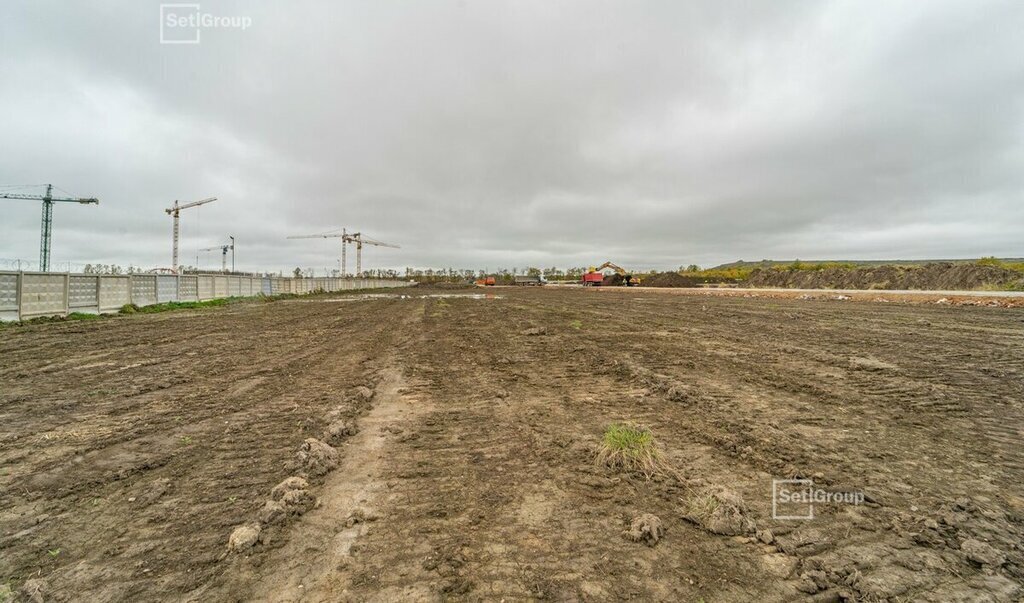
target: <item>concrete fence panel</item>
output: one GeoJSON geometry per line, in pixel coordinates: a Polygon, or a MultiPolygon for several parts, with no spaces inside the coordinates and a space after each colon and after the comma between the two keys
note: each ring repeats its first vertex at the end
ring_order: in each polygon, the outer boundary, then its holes
{"type": "Polygon", "coordinates": [[[70,312],[76,312],[99,313],[99,276],[73,275],[69,275],[68,298],[68,307],[70,312]]]}
{"type": "Polygon", "coordinates": [[[197,278],[197,289],[199,300],[203,301],[215,298],[215,277],[210,275],[199,275],[197,278]]]}
{"type": "Polygon", "coordinates": [[[42,316],[63,315],[67,313],[67,297],[68,275],[64,274],[44,273],[23,273],[21,281],[21,300],[19,313],[21,317],[35,317],[42,316]]]}
{"type": "Polygon", "coordinates": [[[193,276],[183,275],[178,277],[178,301],[198,301],[198,276],[193,276]]]}
{"type": "Polygon", "coordinates": [[[178,277],[174,275],[156,275],[157,291],[157,302],[162,303],[178,301],[178,277]]]}
{"type": "Polygon", "coordinates": [[[132,303],[139,307],[157,303],[157,286],[156,275],[142,275],[136,274],[130,276],[131,282],[131,293],[132,303]]]}
{"type": "Polygon", "coordinates": [[[119,310],[124,305],[131,303],[131,288],[130,277],[126,276],[99,276],[98,280],[99,292],[98,296],[99,300],[99,310],[101,313],[119,310]]]}
{"type": "Polygon", "coordinates": [[[228,286],[228,277],[224,276],[214,276],[214,298],[224,298],[229,297],[228,286]]]}
{"type": "Polygon", "coordinates": [[[17,320],[19,315],[20,283],[20,275],[15,273],[0,273],[0,320],[17,320]]]}

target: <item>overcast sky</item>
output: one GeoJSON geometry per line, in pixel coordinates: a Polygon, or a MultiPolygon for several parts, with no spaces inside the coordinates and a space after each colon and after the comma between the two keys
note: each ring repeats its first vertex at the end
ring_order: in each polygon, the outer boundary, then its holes
{"type": "MultiPolygon", "coordinates": [[[[284,237],[347,227],[403,248],[365,250],[364,267],[502,267],[592,265],[609,259],[637,270],[766,258],[851,259],[1024,256],[1024,1],[863,1],[473,1],[201,2],[200,13],[251,20],[246,29],[203,28],[199,45],[161,44],[159,2],[4,0],[0,5],[0,186],[51,182],[74,195],[97,196],[100,206],[55,205],[53,260],[170,266],[172,220],[162,211],[174,201],[218,196],[218,202],[182,212],[182,263],[195,263],[196,249],[238,238],[238,269],[337,268],[338,240],[288,240],[284,237]]],[[[38,259],[39,202],[0,200],[0,258],[38,259]]],[[[219,254],[204,253],[201,264],[219,267],[219,254]]]]}

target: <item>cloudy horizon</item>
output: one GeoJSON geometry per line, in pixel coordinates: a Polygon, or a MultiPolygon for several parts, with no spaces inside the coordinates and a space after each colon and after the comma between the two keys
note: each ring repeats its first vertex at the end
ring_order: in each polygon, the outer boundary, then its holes
{"type": "MultiPolygon", "coordinates": [[[[55,204],[52,263],[170,266],[172,203],[217,196],[218,202],[182,212],[181,264],[195,264],[198,249],[238,239],[238,270],[336,269],[338,239],[290,240],[285,237],[347,228],[402,247],[364,249],[364,268],[496,268],[593,265],[608,260],[639,270],[762,259],[913,259],[1023,256],[1024,196],[1024,4],[1017,2],[476,2],[465,0],[395,3],[364,0],[333,3],[200,2],[202,14],[247,19],[248,27],[202,28],[200,44],[160,44],[160,2],[8,2],[0,6],[0,112],[4,117],[0,150],[0,192],[43,193],[14,185],[49,182],[75,196],[99,197],[99,206],[55,204]]],[[[0,259],[38,259],[39,202],[0,199],[0,259]]],[[[202,252],[200,267],[219,268],[220,252],[202,252]]]]}

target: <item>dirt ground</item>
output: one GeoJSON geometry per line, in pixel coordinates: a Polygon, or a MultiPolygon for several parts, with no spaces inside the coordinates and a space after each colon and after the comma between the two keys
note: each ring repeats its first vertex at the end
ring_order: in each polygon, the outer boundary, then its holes
{"type": "MultiPolygon", "coordinates": [[[[0,329],[0,600],[86,601],[649,600],[668,601],[833,600],[1016,601],[1024,591],[1024,309],[679,295],[623,290],[502,288],[483,296],[420,289],[378,298],[318,298],[0,329]],[[595,463],[603,429],[616,421],[647,425],[660,445],[664,469],[651,480],[595,463]],[[864,497],[814,503],[813,520],[772,519],[772,479],[809,479],[820,492],[864,497]],[[647,513],[657,516],[665,530],[658,542],[636,542],[626,534],[633,520],[647,513]]],[[[783,515],[804,513],[807,504],[780,504],[783,515]]]]}

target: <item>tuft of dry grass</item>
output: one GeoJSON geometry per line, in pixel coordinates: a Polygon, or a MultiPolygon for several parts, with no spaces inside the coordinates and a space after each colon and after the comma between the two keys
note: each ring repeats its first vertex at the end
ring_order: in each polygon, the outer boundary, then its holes
{"type": "Polygon", "coordinates": [[[660,472],[663,466],[660,452],[652,432],[645,427],[631,424],[612,424],[607,427],[603,435],[602,442],[597,458],[598,462],[607,466],[631,472],[639,472],[649,479],[660,472]]]}
{"type": "Polygon", "coordinates": [[[740,535],[754,532],[755,524],[749,516],[749,511],[741,496],[737,493],[722,487],[718,487],[698,493],[692,493],[683,500],[682,510],[685,519],[715,534],[728,535],[740,535]]]}

